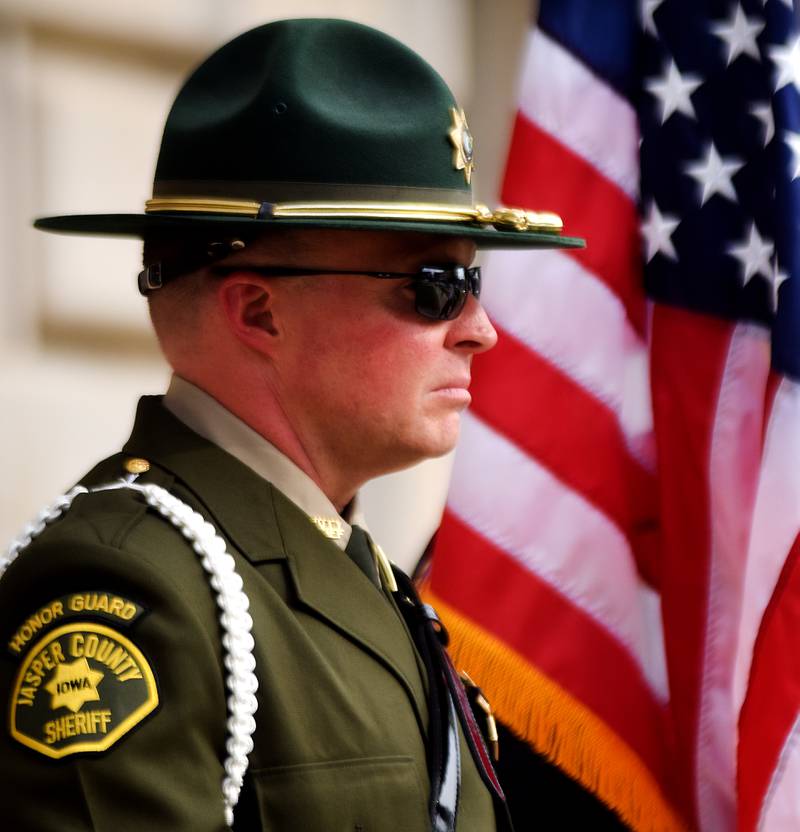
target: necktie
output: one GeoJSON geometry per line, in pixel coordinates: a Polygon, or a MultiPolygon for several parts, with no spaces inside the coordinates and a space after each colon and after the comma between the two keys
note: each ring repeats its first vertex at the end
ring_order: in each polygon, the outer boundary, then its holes
{"type": "Polygon", "coordinates": [[[380,587],[377,567],[370,543],[368,534],[360,526],[355,525],[351,526],[351,535],[345,550],[350,558],[376,587],[380,587]]]}

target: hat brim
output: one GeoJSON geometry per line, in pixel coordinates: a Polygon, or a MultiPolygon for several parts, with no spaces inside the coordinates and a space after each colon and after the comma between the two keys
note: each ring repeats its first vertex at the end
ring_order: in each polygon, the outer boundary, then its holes
{"type": "Polygon", "coordinates": [[[33,225],[38,229],[52,232],[144,238],[148,234],[167,231],[184,232],[213,231],[238,232],[249,235],[282,228],[311,229],[319,228],[424,233],[440,235],[465,237],[474,240],[479,249],[530,248],[557,248],[576,249],[585,247],[585,239],[552,233],[529,231],[505,230],[463,223],[447,222],[362,219],[302,218],[272,218],[268,220],[236,216],[201,214],[160,214],[105,214],[52,216],[37,219],[33,225]]]}

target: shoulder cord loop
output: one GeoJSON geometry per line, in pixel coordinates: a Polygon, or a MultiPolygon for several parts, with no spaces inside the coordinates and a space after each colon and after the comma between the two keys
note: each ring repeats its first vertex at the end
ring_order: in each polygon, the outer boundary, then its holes
{"type": "Polygon", "coordinates": [[[75,498],[81,494],[124,488],[129,488],[142,494],[148,504],[175,526],[192,545],[208,575],[219,608],[227,687],[229,691],[226,752],[222,790],[226,823],[232,828],[234,808],[238,801],[253,745],[252,737],[256,726],[254,715],[257,709],[254,643],[248,597],[244,591],[242,577],[236,572],[234,559],[227,551],[225,543],[211,523],[185,503],[157,485],[135,483],[135,474],[90,490],[82,486],[76,486],[39,512],[34,521],[28,524],[0,558],[0,576],[31,541],[43,532],[47,524],[53,522],[69,509],[75,498]]]}
{"type": "Polygon", "coordinates": [[[65,494],[60,496],[54,501],[39,512],[34,520],[24,526],[21,532],[10,544],[4,554],[0,555],[0,578],[17,557],[19,553],[31,543],[33,539],[42,533],[48,524],[59,518],[69,508],[76,497],[89,491],[83,486],[76,486],[65,494]]]}

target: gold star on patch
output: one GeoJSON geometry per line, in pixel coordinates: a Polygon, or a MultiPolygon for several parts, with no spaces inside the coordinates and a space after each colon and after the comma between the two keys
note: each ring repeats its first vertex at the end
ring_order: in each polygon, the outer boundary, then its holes
{"type": "Polygon", "coordinates": [[[100,696],[97,690],[97,686],[105,675],[101,672],[90,668],[86,658],[82,657],[69,664],[59,664],[51,680],[45,685],[45,689],[52,695],[51,704],[51,709],[65,707],[75,713],[88,701],[100,700],[100,696]]]}
{"type": "Polygon", "coordinates": [[[453,165],[456,170],[463,170],[467,184],[471,184],[471,176],[474,168],[473,151],[473,139],[467,124],[465,112],[462,108],[450,107],[450,113],[452,122],[451,128],[448,132],[448,136],[453,146],[453,165]]]}

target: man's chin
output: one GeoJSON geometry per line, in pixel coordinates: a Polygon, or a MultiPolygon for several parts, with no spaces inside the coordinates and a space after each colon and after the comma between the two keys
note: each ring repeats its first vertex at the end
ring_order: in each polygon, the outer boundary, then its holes
{"type": "Polygon", "coordinates": [[[427,443],[423,446],[417,446],[410,448],[403,455],[396,455],[391,462],[384,458],[385,464],[380,472],[375,472],[374,476],[382,476],[411,468],[425,461],[445,456],[456,447],[456,441],[427,443]]]}
{"type": "Polygon", "coordinates": [[[419,462],[425,459],[442,457],[454,450],[457,444],[460,433],[460,412],[450,413],[445,422],[437,425],[437,430],[433,431],[419,447],[419,462]]]}

